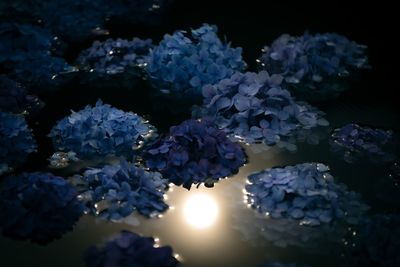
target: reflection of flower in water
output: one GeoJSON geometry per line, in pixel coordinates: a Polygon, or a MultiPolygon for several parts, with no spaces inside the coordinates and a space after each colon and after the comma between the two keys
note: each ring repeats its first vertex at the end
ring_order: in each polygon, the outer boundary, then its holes
{"type": "Polygon", "coordinates": [[[346,241],[345,244],[346,246],[344,251],[345,259],[345,266],[360,267],[396,267],[400,266],[400,256],[399,252],[400,244],[400,215],[394,214],[383,215],[379,214],[372,217],[360,224],[346,241]]]}
{"type": "Polygon", "coordinates": [[[287,218],[298,220],[302,224],[314,226],[338,220],[342,220],[350,224],[357,224],[368,207],[361,200],[360,195],[352,191],[348,191],[345,185],[335,183],[332,176],[329,173],[329,167],[320,163],[305,163],[292,166],[288,166],[283,168],[271,168],[257,173],[251,174],[248,178],[249,184],[246,185],[246,193],[245,198],[249,204],[261,214],[265,214],[274,218],[287,218]]]}
{"type": "Polygon", "coordinates": [[[86,171],[80,179],[79,191],[82,193],[78,196],[86,205],[88,212],[112,221],[119,221],[123,220],[129,216],[135,211],[147,217],[153,217],[167,210],[168,206],[164,201],[164,194],[168,187],[167,180],[163,179],[160,173],[154,172],[149,172],[142,168],[134,165],[122,159],[118,164],[108,165],[100,169],[93,168],[86,171]]]}
{"type": "Polygon", "coordinates": [[[345,161],[350,163],[360,158],[366,158],[375,162],[389,162],[395,160],[395,152],[398,145],[395,139],[393,131],[387,130],[368,128],[370,127],[363,127],[356,124],[348,124],[335,130],[330,139],[331,150],[335,153],[343,157],[345,161]]]}
{"type": "Polygon", "coordinates": [[[16,239],[29,240],[41,244],[45,244],[55,239],[59,238],[66,232],[71,230],[74,225],[83,213],[84,206],[77,199],[77,193],[73,187],[62,178],[45,173],[23,173],[22,175],[16,176],[10,176],[6,178],[0,192],[0,228],[3,235],[16,239]]]}
{"type": "Polygon", "coordinates": [[[170,267],[177,266],[179,263],[172,253],[172,248],[168,246],[160,247],[156,247],[155,240],[150,237],[142,237],[134,233],[126,231],[121,231],[119,235],[109,241],[102,247],[90,247],[85,254],[86,267],[131,267],[135,266],[146,267],[170,267]]]}
{"type": "Polygon", "coordinates": [[[244,184],[244,180],[243,183],[233,182],[229,183],[230,188],[226,190],[226,198],[228,198],[232,209],[232,228],[240,232],[243,240],[255,246],[261,246],[272,245],[280,248],[293,247],[303,249],[306,253],[327,254],[336,251],[338,247],[349,230],[349,225],[344,222],[338,222],[324,223],[315,227],[304,225],[300,225],[298,220],[287,218],[275,219],[250,209],[246,205],[247,201],[244,202],[236,196],[243,194],[244,184]]]}

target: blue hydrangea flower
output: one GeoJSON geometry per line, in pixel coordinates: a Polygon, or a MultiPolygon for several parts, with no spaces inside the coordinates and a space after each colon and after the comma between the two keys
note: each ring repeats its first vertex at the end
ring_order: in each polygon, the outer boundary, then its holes
{"type": "Polygon", "coordinates": [[[171,93],[179,97],[186,96],[200,96],[202,87],[207,84],[213,84],[225,78],[229,77],[236,71],[240,71],[244,69],[246,65],[241,56],[242,48],[231,48],[230,43],[227,44],[218,39],[216,26],[212,26],[205,24],[201,27],[191,31],[191,35],[188,37],[185,31],[177,31],[172,35],[167,34],[161,42],[150,53],[150,60],[147,69],[150,78],[157,89],[164,93],[171,93]]]}
{"type": "Polygon", "coordinates": [[[85,71],[88,81],[91,85],[96,84],[104,84],[105,81],[111,79],[113,86],[122,80],[131,87],[136,82],[143,77],[143,69],[148,61],[148,55],[153,45],[151,39],[143,40],[136,38],[131,40],[119,39],[109,39],[104,42],[95,41],[91,47],[81,52],[77,60],[77,64],[81,70],[85,71]]]}
{"type": "Polygon", "coordinates": [[[332,176],[330,175],[328,166],[320,163],[305,163],[292,166],[288,166],[283,168],[272,168],[250,175],[248,178],[249,183],[246,187],[246,192],[248,203],[259,212],[275,218],[289,218],[299,220],[300,224],[313,226],[337,220],[345,221],[350,224],[357,224],[368,207],[361,200],[360,195],[352,191],[348,191],[345,185],[335,183],[332,176]]]}
{"type": "Polygon", "coordinates": [[[73,69],[62,58],[56,57],[51,54],[53,38],[49,32],[39,27],[25,24],[4,23],[0,25],[0,38],[2,41],[0,44],[0,62],[4,67],[6,71],[10,76],[18,81],[21,81],[27,84],[44,85],[49,85],[55,83],[55,77],[61,73],[68,72],[73,69]]]}
{"type": "Polygon", "coordinates": [[[211,122],[203,120],[188,120],[176,126],[171,127],[169,135],[156,143],[145,151],[144,158],[148,167],[160,171],[165,178],[176,185],[182,185],[189,190],[191,185],[205,183],[206,186],[211,186],[220,179],[231,175],[238,172],[239,167],[243,165],[246,161],[246,156],[244,151],[239,144],[231,142],[222,131],[218,130],[211,122]]]}
{"type": "Polygon", "coordinates": [[[43,104],[37,96],[28,93],[25,87],[19,83],[11,79],[4,75],[0,75],[0,111],[13,113],[20,114],[26,114],[38,111],[43,105],[43,104]]]}
{"type": "Polygon", "coordinates": [[[135,233],[127,231],[121,231],[118,236],[105,243],[104,247],[90,247],[86,252],[85,257],[86,267],[129,267],[133,266],[148,267],[171,267],[178,266],[179,263],[172,253],[173,253],[172,248],[168,246],[158,247],[155,246],[155,240],[151,237],[142,237],[135,233]]]}
{"type": "Polygon", "coordinates": [[[14,239],[27,240],[41,244],[45,244],[55,239],[59,238],[68,231],[72,230],[73,225],[75,224],[83,213],[83,206],[77,199],[77,193],[74,188],[70,185],[62,178],[46,173],[24,173],[18,176],[10,176],[5,179],[0,191],[0,229],[2,234],[14,239]]]}
{"type": "Polygon", "coordinates": [[[311,35],[307,33],[299,37],[295,37],[285,34],[274,41],[270,47],[264,47],[262,57],[258,60],[262,68],[273,74],[281,74],[284,78],[285,83],[289,90],[299,98],[310,101],[325,100],[335,97],[342,91],[346,89],[346,83],[349,77],[358,70],[368,68],[368,59],[366,53],[366,46],[360,45],[338,34],[331,33],[311,35]]]}
{"type": "Polygon", "coordinates": [[[397,145],[394,136],[393,131],[389,130],[375,129],[354,124],[348,124],[335,130],[331,136],[330,141],[331,150],[335,153],[342,156],[345,161],[350,163],[356,160],[364,157],[372,161],[381,162],[389,162],[395,160],[395,152],[397,145]]]}
{"type": "Polygon", "coordinates": [[[126,156],[128,157],[134,155],[135,151],[140,148],[147,139],[153,136],[154,128],[138,115],[131,112],[127,112],[114,108],[107,104],[104,104],[99,100],[94,107],[87,106],[81,111],[75,112],[61,120],[54,126],[49,135],[52,139],[55,150],[60,151],[74,151],[80,158],[89,157],[104,156],[110,154],[126,156]]]}
{"type": "Polygon", "coordinates": [[[365,221],[357,228],[355,228],[351,236],[345,243],[346,246],[344,252],[346,261],[344,266],[361,267],[395,267],[400,266],[400,254],[397,252],[400,247],[400,231],[399,227],[400,221],[400,215],[396,214],[383,215],[379,214],[365,221]]]}
{"type": "Polygon", "coordinates": [[[85,185],[80,189],[81,193],[79,197],[85,204],[89,212],[109,220],[118,221],[130,215],[135,211],[147,217],[152,217],[161,213],[167,210],[168,206],[164,201],[163,197],[168,187],[167,179],[163,179],[161,174],[157,172],[150,172],[127,162],[122,159],[119,164],[105,166],[101,169],[90,169],[85,172],[81,179],[85,185]]]}
{"type": "Polygon", "coordinates": [[[17,165],[26,161],[29,154],[36,151],[37,146],[32,134],[31,130],[28,126],[23,116],[19,115],[15,115],[2,112],[0,112],[0,165],[2,165],[2,168],[8,169],[10,167],[17,165]]]}
{"type": "Polygon", "coordinates": [[[225,79],[214,85],[207,85],[203,87],[204,102],[200,110],[194,111],[194,116],[206,117],[210,118],[224,131],[231,137],[248,143],[263,142],[268,145],[273,145],[277,144],[286,147],[291,150],[296,149],[295,141],[307,139],[308,143],[318,143],[318,135],[311,133],[319,126],[327,126],[329,123],[323,118],[324,113],[302,102],[296,102],[291,96],[289,92],[281,87],[282,76],[278,75],[269,75],[267,72],[263,71],[257,74],[251,72],[243,73],[236,73],[228,79],[225,79]]]}

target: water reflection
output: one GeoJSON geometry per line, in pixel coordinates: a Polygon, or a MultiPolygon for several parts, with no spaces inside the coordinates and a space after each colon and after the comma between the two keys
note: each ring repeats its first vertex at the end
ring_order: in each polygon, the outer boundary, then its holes
{"type": "Polygon", "coordinates": [[[183,211],[183,215],[186,222],[195,228],[202,229],[207,228],[213,225],[217,219],[218,213],[218,206],[213,198],[206,194],[197,194],[192,196],[185,202],[183,211]]]}

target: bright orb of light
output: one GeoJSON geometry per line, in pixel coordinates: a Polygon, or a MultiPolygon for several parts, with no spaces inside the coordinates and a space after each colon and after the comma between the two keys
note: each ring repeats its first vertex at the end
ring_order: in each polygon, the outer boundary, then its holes
{"type": "Polygon", "coordinates": [[[210,197],[206,195],[195,195],[190,197],[185,204],[183,211],[185,220],[191,225],[196,228],[202,229],[210,226],[216,221],[218,213],[218,208],[216,202],[210,197]]]}

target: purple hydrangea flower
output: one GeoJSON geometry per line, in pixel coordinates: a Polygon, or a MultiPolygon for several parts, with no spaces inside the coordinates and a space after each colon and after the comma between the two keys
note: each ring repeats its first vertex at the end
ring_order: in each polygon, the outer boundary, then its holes
{"type": "Polygon", "coordinates": [[[34,95],[28,93],[25,87],[19,83],[11,79],[4,75],[0,75],[0,111],[13,113],[22,114],[34,113],[40,109],[43,105],[39,98],[34,95]]]}
{"type": "Polygon", "coordinates": [[[329,167],[320,163],[305,163],[292,166],[288,166],[283,168],[272,168],[253,174],[248,177],[249,184],[246,187],[247,202],[259,212],[275,218],[288,218],[299,220],[301,224],[314,226],[333,221],[338,220],[344,221],[350,224],[357,224],[361,219],[363,214],[368,208],[361,200],[360,195],[352,191],[348,191],[345,185],[335,183],[332,176],[329,173],[329,167]]]}
{"type": "Polygon", "coordinates": [[[400,254],[397,252],[400,247],[400,232],[399,228],[400,220],[400,215],[396,214],[390,214],[384,215],[378,214],[370,218],[354,229],[350,238],[345,242],[346,246],[344,251],[345,257],[345,266],[360,267],[395,267],[400,266],[400,254]]]}
{"type": "Polygon", "coordinates": [[[318,143],[319,136],[311,132],[319,126],[327,126],[329,123],[323,118],[324,113],[302,102],[296,102],[291,96],[289,92],[281,87],[282,76],[278,75],[269,75],[267,72],[263,71],[259,73],[248,72],[244,74],[240,73],[236,73],[228,79],[225,79],[214,85],[207,85],[203,87],[203,93],[204,99],[203,106],[198,110],[194,112],[194,116],[210,118],[224,131],[231,137],[248,143],[263,142],[268,145],[278,145],[286,147],[291,150],[296,150],[295,142],[298,140],[306,140],[310,143],[318,143]]]}
{"type": "Polygon", "coordinates": [[[295,37],[285,34],[274,41],[270,47],[264,47],[262,57],[258,60],[262,69],[266,70],[272,74],[279,74],[284,77],[284,81],[289,90],[295,94],[297,98],[311,101],[326,100],[337,96],[342,91],[346,89],[347,78],[358,70],[368,68],[368,59],[366,53],[366,46],[360,45],[338,34],[331,33],[311,35],[307,33],[299,37],[295,37]]]}
{"type": "Polygon", "coordinates": [[[105,243],[104,247],[90,247],[85,254],[86,267],[126,267],[130,266],[151,267],[170,267],[177,266],[180,264],[172,254],[173,253],[172,248],[168,246],[160,247],[155,247],[155,240],[151,237],[142,237],[135,233],[127,231],[121,231],[118,236],[105,243]]]}
{"type": "Polygon", "coordinates": [[[99,100],[94,107],[86,106],[82,111],[74,112],[69,116],[59,121],[53,128],[49,136],[52,138],[54,148],[58,151],[74,151],[79,158],[88,157],[104,156],[110,154],[127,156],[128,157],[134,155],[136,150],[140,148],[146,140],[154,135],[154,127],[138,115],[131,112],[127,112],[111,107],[110,105],[104,104],[99,100]]]}
{"type": "Polygon", "coordinates": [[[35,152],[37,148],[37,144],[33,137],[31,130],[28,126],[23,116],[0,112],[0,163],[1,169],[7,169],[9,168],[25,162],[29,154],[35,152]]]}
{"type": "Polygon", "coordinates": [[[46,173],[24,173],[18,176],[10,176],[5,179],[0,191],[0,229],[2,234],[14,239],[27,240],[41,244],[45,244],[55,239],[59,238],[66,232],[71,230],[74,225],[83,213],[83,206],[77,199],[77,193],[74,188],[70,185],[62,178],[46,173]]]}
{"type": "Polygon", "coordinates": [[[330,145],[333,152],[342,156],[345,161],[350,163],[360,158],[364,157],[372,161],[381,162],[388,162],[392,161],[396,158],[395,153],[397,147],[398,149],[398,144],[395,139],[393,131],[389,130],[375,129],[354,124],[348,124],[335,130],[330,139],[330,145]]]}
{"type": "Polygon", "coordinates": [[[177,31],[172,35],[167,34],[157,47],[152,50],[150,54],[150,60],[147,69],[149,76],[155,87],[164,93],[173,94],[178,97],[187,96],[200,96],[202,87],[207,84],[213,84],[225,78],[229,77],[236,71],[240,71],[244,69],[246,65],[241,56],[242,48],[231,48],[230,44],[224,43],[218,38],[216,26],[212,26],[205,24],[196,30],[192,30],[188,36],[185,31],[177,31]]]}
{"type": "Polygon", "coordinates": [[[163,178],[161,174],[157,172],[149,172],[142,168],[129,163],[122,159],[118,164],[112,165],[108,165],[100,169],[95,168],[87,170],[80,179],[84,187],[81,186],[79,198],[85,203],[87,210],[91,213],[112,221],[119,221],[136,211],[141,214],[148,217],[152,217],[161,213],[167,210],[168,206],[164,201],[163,197],[168,187],[167,180],[163,178]]]}
{"type": "Polygon", "coordinates": [[[238,172],[239,167],[243,165],[246,161],[246,156],[244,151],[239,144],[234,143],[227,138],[225,133],[215,128],[211,122],[203,120],[187,120],[177,126],[171,127],[169,135],[155,144],[145,151],[144,158],[148,167],[159,171],[171,182],[177,185],[182,185],[189,190],[192,184],[200,184],[204,182],[206,186],[211,186],[220,179],[231,175],[238,172]]]}
{"type": "Polygon", "coordinates": [[[4,67],[7,73],[15,80],[24,82],[25,84],[44,85],[54,84],[56,82],[55,77],[62,73],[72,71],[71,67],[62,58],[56,57],[51,54],[53,39],[50,33],[46,30],[36,26],[25,24],[4,23],[0,25],[0,34],[2,42],[0,44],[0,62],[4,67]]]}

